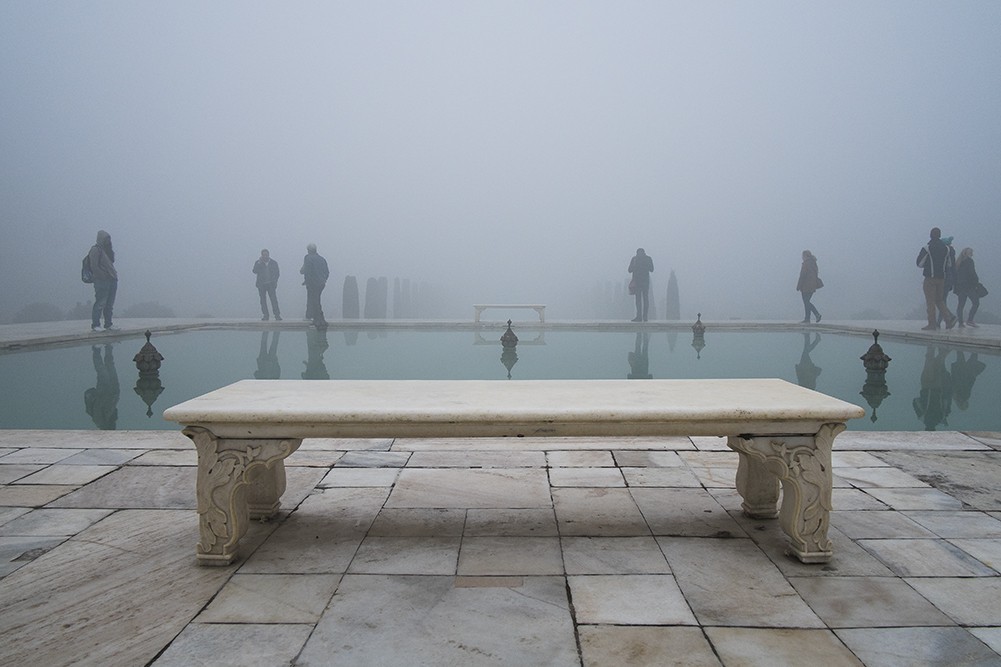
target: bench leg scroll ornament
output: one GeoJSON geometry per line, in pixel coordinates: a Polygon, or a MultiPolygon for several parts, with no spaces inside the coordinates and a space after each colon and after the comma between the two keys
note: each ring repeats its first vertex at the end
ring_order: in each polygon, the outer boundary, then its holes
{"type": "Polygon", "coordinates": [[[286,487],[284,459],[299,447],[302,439],[263,439],[247,440],[218,438],[208,430],[200,427],[187,427],[182,432],[194,442],[198,453],[198,469],[196,489],[200,536],[196,551],[201,564],[226,565],[235,560],[239,541],[247,531],[249,519],[269,519],[278,512],[280,498],[286,487]]]}
{"type": "Polygon", "coordinates": [[[779,494],[779,480],[782,485],[782,505],[779,513],[780,525],[790,540],[789,551],[804,563],[820,563],[829,561],[833,554],[828,532],[832,489],[831,451],[834,437],[846,428],[844,424],[825,424],[815,436],[757,436],[728,438],[728,446],[740,454],[736,482],[737,489],[744,500],[743,507],[745,514],[757,518],[774,518],[779,494]]]}

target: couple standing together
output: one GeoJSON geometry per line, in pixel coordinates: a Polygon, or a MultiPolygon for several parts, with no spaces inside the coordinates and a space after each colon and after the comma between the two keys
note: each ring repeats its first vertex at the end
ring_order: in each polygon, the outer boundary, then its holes
{"type": "MultiPolygon", "coordinates": [[[[325,258],[318,254],[315,243],[309,243],[300,272],[303,276],[303,284],[306,288],[307,297],[306,308],[306,319],[311,320],[318,329],[327,326],[321,303],[321,294],[329,277],[329,269],[325,258]]],[[[259,293],[263,321],[269,320],[268,303],[269,299],[277,321],[281,321],[276,292],[277,283],[280,273],[277,262],[271,258],[268,249],[263,249],[253,268],[253,273],[257,276],[256,283],[259,293]]]]}

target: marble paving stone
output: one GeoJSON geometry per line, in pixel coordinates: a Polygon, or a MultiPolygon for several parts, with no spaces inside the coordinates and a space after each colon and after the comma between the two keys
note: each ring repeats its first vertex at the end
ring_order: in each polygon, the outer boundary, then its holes
{"type": "Polygon", "coordinates": [[[696,476],[688,469],[679,467],[673,468],[658,468],[624,467],[620,469],[627,485],[631,487],[682,487],[693,488],[702,486],[696,476]]]}
{"type": "Polygon", "coordinates": [[[466,537],[462,540],[457,569],[458,574],[462,576],[519,576],[542,575],[563,575],[564,569],[559,537],[466,537]]]}
{"type": "Polygon", "coordinates": [[[687,452],[683,451],[678,453],[680,458],[688,465],[693,467],[714,468],[725,468],[736,471],[738,464],[738,454],[728,448],[724,451],[701,451],[687,452]]]}
{"type": "Polygon", "coordinates": [[[1001,596],[1001,577],[985,578],[960,578],[939,577],[935,578],[910,578],[905,581],[956,622],[965,626],[994,626],[1001,625],[1001,605],[997,604],[1001,596]]]}
{"type": "Polygon", "coordinates": [[[832,451],[832,467],[836,469],[844,467],[857,468],[866,468],[888,466],[888,463],[868,452],[856,451],[832,451]]]}
{"type": "Polygon", "coordinates": [[[995,449],[1001,449],[1001,433],[997,432],[968,432],[967,435],[986,445],[990,446],[995,449]]]}
{"type": "Polygon", "coordinates": [[[191,441],[178,431],[133,430],[121,431],[89,430],[0,430],[0,443],[17,447],[44,448],[56,448],[80,450],[91,448],[112,449],[144,449],[165,448],[180,449],[191,446],[191,441]]]}
{"type": "Polygon", "coordinates": [[[387,503],[386,507],[505,508],[547,507],[551,505],[550,490],[546,469],[407,469],[400,470],[400,475],[387,503]]]}
{"type": "Polygon", "coordinates": [[[789,581],[800,595],[830,628],[859,627],[941,626],[952,625],[951,620],[901,579],[890,577],[790,577],[789,581]]]}
{"type": "Polygon", "coordinates": [[[343,454],[336,464],[339,467],[388,468],[397,468],[405,466],[411,455],[409,452],[359,451],[351,451],[343,454]]]}
{"type": "Polygon", "coordinates": [[[875,539],[873,540],[858,540],[859,544],[886,564],[898,577],[990,577],[998,574],[952,544],[940,539],[875,539]]]}
{"type": "Polygon", "coordinates": [[[548,467],[605,467],[614,466],[615,462],[610,451],[596,450],[589,451],[549,451],[546,455],[548,467]]]}
{"type": "Polygon", "coordinates": [[[606,488],[559,488],[552,491],[560,534],[566,536],[626,536],[649,535],[651,531],[628,489],[606,488]]]}
{"type": "Polygon", "coordinates": [[[549,474],[550,484],[554,487],[625,487],[625,482],[619,468],[574,468],[566,467],[564,468],[549,468],[549,474]]]}
{"type": "Polygon", "coordinates": [[[312,631],[313,624],[288,625],[284,624],[244,625],[222,624],[190,624],[153,663],[151,667],[273,667],[277,665],[291,665],[312,631]]]}
{"type": "Polygon", "coordinates": [[[462,535],[466,514],[465,510],[452,508],[433,508],[397,509],[387,508],[380,512],[368,533],[370,536],[405,537],[441,537],[462,535]]]}
{"type": "Polygon", "coordinates": [[[511,536],[515,535],[532,536],[555,536],[559,534],[554,510],[550,508],[531,508],[527,509],[469,509],[466,514],[465,535],[474,536],[511,536]]]}
{"type": "Polygon", "coordinates": [[[128,465],[141,466],[197,466],[197,451],[192,447],[185,450],[172,450],[168,449],[152,450],[145,453],[130,461],[128,465]]]}
{"type": "Polygon", "coordinates": [[[997,489],[997,480],[1001,478],[1001,459],[995,450],[950,452],[947,457],[937,452],[888,452],[880,455],[888,462],[912,475],[930,483],[940,491],[979,510],[986,511],[1001,510],[1001,495],[997,489]]]}
{"type": "Polygon", "coordinates": [[[831,630],[813,629],[777,628],[760,629],[754,628],[708,627],[704,630],[716,652],[726,666],[740,666],[817,665],[845,667],[862,664],[831,630]]]}
{"type": "Polygon", "coordinates": [[[702,625],[820,628],[825,626],[767,557],[749,539],[724,539],[657,537],[658,541],[664,551],[684,596],[702,625]]]}
{"type": "Polygon", "coordinates": [[[6,455],[15,451],[16,451],[16,448],[6,447],[0,447],[0,458],[1,458],[6,455]]]}
{"type": "Polygon", "coordinates": [[[879,487],[885,488],[925,487],[929,485],[904,472],[892,467],[885,466],[883,467],[857,468],[844,467],[836,469],[835,474],[841,479],[848,482],[854,486],[861,488],[879,487]]]}
{"type": "Polygon", "coordinates": [[[29,507],[40,507],[45,506],[74,491],[78,488],[74,486],[36,485],[5,485],[0,488],[0,506],[29,507]]]}
{"type": "Polygon", "coordinates": [[[382,537],[368,536],[363,540],[348,569],[350,574],[437,575],[455,575],[461,538],[457,537],[382,537]]]}
{"type": "Polygon", "coordinates": [[[920,628],[875,628],[841,629],[835,631],[838,636],[867,667],[887,667],[903,665],[920,665],[924,667],[954,667],[958,665],[980,665],[984,667],[1001,664],[1001,657],[963,627],[920,628]]]}
{"type": "Polygon", "coordinates": [[[578,624],[659,625],[697,625],[696,621],[675,580],[671,575],[658,574],[642,575],[575,575],[567,577],[578,624]]]}
{"type": "Polygon", "coordinates": [[[854,488],[834,488],[832,491],[832,507],[836,510],[888,510],[889,507],[866,492],[862,490],[854,488]]]}
{"type": "Polygon", "coordinates": [[[993,539],[955,539],[949,540],[952,544],[961,549],[992,569],[996,572],[1001,573],[1001,539],[995,538],[993,539]]]}
{"type": "Polygon", "coordinates": [[[40,484],[63,485],[84,485],[100,478],[115,470],[117,466],[77,465],[57,465],[52,465],[19,480],[14,484],[40,484]]]}
{"type": "Polygon", "coordinates": [[[231,578],[201,613],[194,619],[194,623],[248,623],[281,624],[316,623],[329,602],[340,580],[341,575],[245,574],[238,573],[231,578]]]}
{"type": "Polygon", "coordinates": [[[189,511],[159,510],[119,511],[4,578],[0,583],[0,599],[4,600],[4,613],[0,615],[0,664],[64,665],[75,664],[110,665],[143,665],[152,660],[217,592],[234,571],[232,567],[199,567],[194,564],[194,545],[198,534],[189,511]]]}
{"type": "Polygon", "coordinates": [[[406,467],[419,468],[541,468],[546,466],[545,451],[491,451],[469,450],[461,451],[437,452],[433,451],[417,451],[412,453],[406,467]]]}
{"type": "Polygon", "coordinates": [[[42,464],[0,464],[0,484],[4,485],[13,483],[33,473],[45,468],[46,466],[42,464]]]}
{"type": "Polygon", "coordinates": [[[8,454],[0,459],[0,464],[8,465],[17,464],[44,464],[52,464],[83,451],[82,449],[72,449],[37,447],[32,446],[8,454]]]}
{"type": "Polygon", "coordinates": [[[31,508],[25,507],[0,507],[0,527],[11,521],[31,511],[31,508]]]}
{"type": "Polygon", "coordinates": [[[983,642],[994,651],[1001,654],[1001,627],[987,627],[985,628],[969,628],[969,631],[983,642]]]}
{"type": "Polygon", "coordinates": [[[701,485],[707,488],[735,488],[735,480],[736,468],[702,467],[704,466],[691,466],[691,470],[698,480],[701,485]]]}
{"type": "Polygon", "coordinates": [[[71,536],[80,532],[109,515],[111,510],[65,509],[43,509],[34,510],[10,522],[0,526],[0,535],[11,536],[71,536]]]}
{"type": "Polygon", "coordinates": [[[483,587],[454,586],[452,576],[404,576],[346,575],[297,661],[303,665],[398,665],[405,658],[405,664],[414,666],[473,665],[576,667],[580,664],[563,577],[526,577],[520,587],[491,586],[483,587]]]}
{"type": "Polygon", "coordinates": [[[671,571],[665,557],[655,539],[651,536],[641,537],[562,537],[563,558],[567,574],[573,575],[584,574],[669,574],[671,571]]]}
{"type": "MultiPolygon", "coordinates": [[[[77,508],[140,509],[196,509],[195,489],[196,469],[189,467],[152,467],[124,466],[51,503],[51,507],[77,508]]],[[[191,515],[192,525],[196,525],[196,517],[191,515]]]]}
{"type": "Polygon", "coordinates": [[[299,451],[389,451],[393,444],[393,439],[383,438],[306,438],[301,443],[299,451]]]}
{"type": "Polygon", "coordinates": [[[301,448],[285,459],[285,467],[323,467],[327,468],[331,467],[343,456],[344,452],[320,450],[303,450],[301,448]]]}
{"type": "Polygon", "coordinates": [[[644,467],[648,468],[671,467],[680,467],[685,465],[677,452],[669,451],[614,451],[613,456],[616,464],[621,467],[644,467]]]}
{"type": "Polygon", "coordinates": [[[830,525],[834,526],[853,539],[915,538],[934,538],[935,534],[914,521],[901,512],[891,511],[843,511],[837,510],[830,513],[830,525]]]}
{"type": "MultiPolygon", "coordinates": [[[[447,438],[397,438],[393,444],[392,451],[411,452],[449,452],[482,451],[504,452],[513,451],[535,451],[542,452],[548,449],[559,448],[559,438],[511,438],[495,437],[473,438],[447,438]]],[[[596,441],[596,445],[601,441],[596,441]]]]}
{"type": "Polygon", "coordinates": [[[701,451],[731,451],[727,445],[727,438],[716,436],[689,436],[695,448],[701,451]]]}
{"type": "Polygon", "coordinates": [[[583,667],[605,667],[613,665],[620,667],[647,667],[654,665],[661,667],[720,667],[720,663],[700,628],[686,627],[592,625],[580,625],[579,630],[583,667]]]}
{"type": "Polygon", "coordinates": [[[908,517],[943,538],[973,538],[977,539],[996,538],[1001,538],[1001,520],[984,512],[970,511],[941,511],[937,512],[913,511],[905,513],[908,517]]]}
{"type": "Polygon", "coordinates": [[[710,493],[702,489],[646,488],[632,488],[630,491],[648,524],[655,535],[724,537],[745,537],[744,531],[710,493]]]}
{"type": "Polygon", "coordinates": [[[395,483],[399,473],[399,468],[346,468],[334,468],[328,471],[318,486],[322,488],[373,487],[390,487],[395,483]]]}
{"type": "Polygon", "coordinates": [[[142,449],[111,449],[95,448],[93,449],[88,449],[59,461],[60,465],[120,465],[133,459],[147,451],[142,449]]]}
{"type": "Polygon", "coordinates": [[[959,510],[964,507],[961,501],[934,488],[882,488],[872,487],[865,490],[871,495],[895,510],[959,510]]]}
{"type": "Polygon", "coordinates": [[[6,576],[23,566],[50,551],[66,540],[63,536],[0,536],[0,577],[6,576]]]}
{"type": "Polygon", "coordinates": [[[840,450],[882,451],[903,450],[985,450],[991,448],[962,433],[945,431],[937,432],[913,431],[856,431],[848,429],[837,437],[834,448],[840,450]]]}

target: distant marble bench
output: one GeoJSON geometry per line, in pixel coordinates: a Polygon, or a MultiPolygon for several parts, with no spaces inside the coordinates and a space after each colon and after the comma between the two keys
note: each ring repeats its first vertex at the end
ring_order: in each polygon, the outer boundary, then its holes
{"type": "Polygon", "coordinates": [[[539,317],[541,323],[545,323],[545,309],[547,307],[543,304],[474,304],[474,322],[479,323],[483,311],[489,309],[532,309],[536,311],[539,317]]]}
{"type": "Polygon", "coordinates": [[[708,380],[353,381],[243,380],[165,410],[164,418],[186,425],[182,432],[193,441],[198,451],[197,502],[200,530],[197,556],[202,564],[228,564],[237,557],[238,544],[252,518],[270,518],[277,513],[286,484],[283,460],[299,447],[303,438],[387,438],[600,436],[605,437],[714,435],[727,437],[728,446],[740,454],[736,482],[745,514],[758,518],[779,518],[793,554],[805,563],[827,562],[833,553],[828,531],[832,486],[831,455],[833,441],[847,420],[864,416],[862,408],[779,379],[708,380]],[[781,510],[777,511],[781,480],[783,492],[781,510]]]}

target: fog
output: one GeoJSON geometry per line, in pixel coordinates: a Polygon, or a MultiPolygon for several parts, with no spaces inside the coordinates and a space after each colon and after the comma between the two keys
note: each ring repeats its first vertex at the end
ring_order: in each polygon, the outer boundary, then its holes
{"type": "Polygon", "coordinates": [[[825,287],[813,299],[826,318],[852,317],[869,310],[896,319],[924,306],[916,254],[935,225],[960,248],[973,246],[981,279],[991,290],[980,312],[998,311],[1001,276],[1001,2],[724,2],[36,2],[13,0],[0,4],[0,249],[0,323],[31,302],[52,303],[64,311],[94,295],[79,279],[80,261],[101,228],[112,234],[120,279],[116,311],[153,300],[184,316],[260,317],[251,266],[264,247],[283,269],[278,291],[286,319],[302,317],[306,297],[298,272],[308,242],[315,242],[333,271],[323,299],[328,315],[338,315],[344,276],[397,278],[427,284],[440,301],[433,315],[471,318],[473,302],[547,303],[547,318],[594,318],[596,285],[624,285],[629,260],[639,246],[655,259],[654,303],[662,302],[671,270],[678,276],[682,319],[803,318],[796,283],[803,248],[817,255],[825,287]]]}

